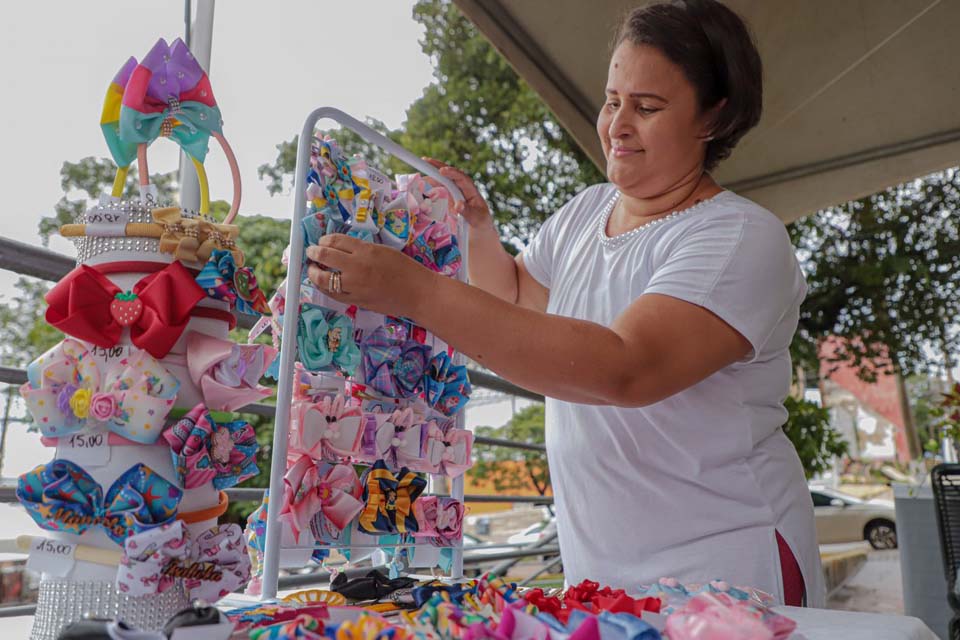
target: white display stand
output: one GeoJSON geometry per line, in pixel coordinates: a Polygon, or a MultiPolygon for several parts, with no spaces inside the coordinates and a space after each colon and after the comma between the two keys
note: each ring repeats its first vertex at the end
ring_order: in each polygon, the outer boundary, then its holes
{"type": "MultiPolygon", "coordinates": [[[[322,107],[315,110],[307,117],[299,137],[294,186],[295,201],[290,230],[288,270],[286,281],[285,301],[299,301],[302,278],[303,232],[301,223],[306,211],[306,180],[316,123],[322,119],[331,119],[378,147],[442,184],[457,201],[463,201],[462,193],[452,182],[440,175],[438,170],[399,145],[344,112],[331,107],[322,107]]],[[[279,519],[282,502],[283,481],[287,466],[288,439],[293,388],[297,327],[299,308],[298,304],[284,314],[282,331],[285,338],[281,344],[278,377],[277,404],[273,440],[271,476],[269,485],[275,498],[268,501],[261,600],[276,599],[282,547],[282,530],[279,519]]],[[[467,260],[466,226],[460,220],[458,233],[463,260],[459,278],[465,279],[467,260]]],[[[460,578],[463,574],[462,540],[454,549],[451,577],[460,578]]],[[[451,479],[451,496],[462,501],[464,494],[464,477],[451,479]]],[[[464,428],[464,414],[462,410],[456,417],[457,428],[464,428]]],[[[462,364],[463,357],[457,353],[454,364],[462,364]]],[[[337,548],[337,545],[317,545],[317,548],[337,548]]]]}

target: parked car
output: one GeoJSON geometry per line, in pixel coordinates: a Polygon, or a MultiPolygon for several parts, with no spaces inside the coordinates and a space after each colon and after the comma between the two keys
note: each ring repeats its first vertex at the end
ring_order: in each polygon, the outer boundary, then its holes
{"type": "Polygon", "coordinates": [[[531,544],[536,542],[547,536],[556,533],[556,523],[555,519],[550,519],[535,524],[528,527],[522,531],[509,537],[507,541],[510,544],[531,544]]]}
{"type": "Polygon", "coordinates": [[[811,497],[813,501],[818,542],[822,544],[866,541],[875,549],[897,549],[896,521],[893,501],[877,499],[865,500],[824,487],[811,487],[811,497]]]}

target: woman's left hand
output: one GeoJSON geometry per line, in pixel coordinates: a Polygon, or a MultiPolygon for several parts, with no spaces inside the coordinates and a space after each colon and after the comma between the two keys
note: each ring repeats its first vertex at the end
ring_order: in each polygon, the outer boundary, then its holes
{"type": "Polygon", "coordinates": [[[320,290],[333,299],[388,315],[414,317],[430,291],[431,285],[437,275],[398,250],[340,234],[322,236],[317,245],[306,247],[306,255],[311,262],[308,267],[308,277],[320,290]],[[331,270],[339,271],[341,293],[330,292],[331,270]]]}

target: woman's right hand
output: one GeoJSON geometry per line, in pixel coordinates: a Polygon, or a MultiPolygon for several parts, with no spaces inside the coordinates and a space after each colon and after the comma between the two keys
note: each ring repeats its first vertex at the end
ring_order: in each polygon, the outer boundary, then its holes
{"type": "MultiPolygon", "coordinates": [[[[438,169],[441,175],[454,183],[460,190],[464,197],[464,201],[454,201],[452,208],[453,212],[463,217],[471,229],[484,229],[488,227],[493,228],[493,219],[488,205],[480,193],[472,179],[462,171],[454,167],[433,158],[425,157],[423,159],[438,169]]],[[[434,186],[442,186],[434,180],[428,177],[428,182],[434,186]]]]}

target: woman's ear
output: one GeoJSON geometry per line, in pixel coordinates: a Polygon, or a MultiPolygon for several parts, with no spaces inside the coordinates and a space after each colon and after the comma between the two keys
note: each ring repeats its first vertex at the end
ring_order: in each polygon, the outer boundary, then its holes
{"type": "Polygon", "coordinates": [[[702,140],[709,141],[714,140],[714,130],[717,119],[720,113],[727,103],[727,99],[723,98],[704,112],[701,119],[704,124],[704,130],[698,138],[702,140]]]}

